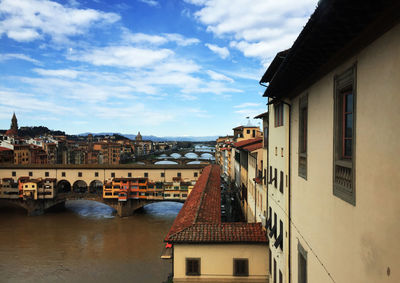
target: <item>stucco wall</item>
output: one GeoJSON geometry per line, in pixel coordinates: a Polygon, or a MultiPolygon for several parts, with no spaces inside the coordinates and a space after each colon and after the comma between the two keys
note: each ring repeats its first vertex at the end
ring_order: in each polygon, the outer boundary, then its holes
{"type": "MultiPolygon", "coordinates": [[[[275,212],[277,215],[277,238],[280,233],[279,221],[282,221],[284,229],[283,234],[283,250],[274,247],[275,241],[273,236],[270,241],[270,246],[272,258],[272,263],[275,258],[277,264],[276,273],[278,278],[276,280],[278,283],[279,271],[282,271],[283,282],[286,282],[288,275],[288,244],[289,240],[287,232],[288,230],[288,188],[286,180],[286,175],[288,175],[288,171],[289,159],[288,155],[289,133],[289,108],[285,103],[284,106],[283,125],[279,127],[275,127],[275,113],[273,104],[269,106],[269,130],[268,159],[269,166],[272,166],[272,178],[276,177],[275,176],[274,170],[277,169],[277,176],[276,187],[274,186],[274,182],[268,185],[268,204],[272,209],[272,220],[275,212]],[[279,172],[283,171],[283,193],[281,193],[279,189],[281,176],[279,172]]],[[[271,275],[273,272],[273,263],[272,265],[271,275]]],[[[267,179],[270,180],[270,174],[267,179]]]]}
{"type": "Polygon", "coordinates": [[[400,190],[400,132],[399,128],[400,118],[400,25],[397,25],[359,53],[314,84],[304,93],[308,93],[308,165],[307,180],[298,177],[298,97],[293,101],[292,153],[292,219],[296,226],[292,234],[292,255],[293,279],[295,283],[298,275],[297,246],[299,242],[307,252],[307,264],[308,282],[331,282],[328,271],[336,282],[400,282],[400,190]],[[356,116],[355,180],[356,202],[354,206],[333,195],[333,96],[334,74],[340,74],[355,63],[357,67],[356,86],[356,116]]]}
{"type": "Polygon", "coordinates": [[[217,245],[213,244],[195,245],[182,245],[174,244],[174,282],[181,282],[187,279],[200,281],[205,279],[209,282],[215,282],[221,280],[227,282],[246,281],[253,280],[253,282],[267,282],[268,268],[268,248],[266,244],[262,245],[256,244],[252,245],[248,244],[225,244],[217,245]],[[233,258],[248,258],[249,262],[249,277],[233,277],[233,258]],[[186,268],[186,258],[201,258],[201,276],[185,276],[186,268]]]}

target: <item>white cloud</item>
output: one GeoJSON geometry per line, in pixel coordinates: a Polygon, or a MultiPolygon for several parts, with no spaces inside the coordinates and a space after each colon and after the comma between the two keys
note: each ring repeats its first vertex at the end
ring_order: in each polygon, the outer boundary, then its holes
{"type": "Polygon", "coordinates": [[[254,107],[258,107],[261,105],[258,103],[254,103],[246,102],[248,103],[243,103],[239,105],[234,106],[234,108],[243,108],[254,107]]]}
{"type": "Polygon", "coordinates": [[[14,53],[8,53],[4,54],[0,54],[0,62],[3,61],[15,59],[23,60],[34,63],[39,65],[42,63],[37,60],[32,58],[31,57],[24,54],[14,53]]]}
{"type": "Polygon", "coordinates": [[[219,0],[185,0],[186,2],[197,5],[201,8],[194,13],[196,19],[207,27],[207,31],[212,32],[216,37],[227,39],[231,39],[232,42],[230,46],[239,49],[246,57],[255,57],[264,61],[283,49],[290,47],[307,21],[311,13],[313,12],[318,1],[316,0],[301,0],[297,1],[289,0],[243,0],[239,1],[219,0]]]}
{"type": "Polygon", "coordinates": [[[200,41],[199,39],[195,38],[186,38],[179,34],[173,33],[167,33],[163,35],[170,41],[176,42],[178,45],[182,46],[186,46],[199,43],[200,41]]]}
{"type": "Polygon", "coordinates": [[[234,80],[228,77],[223,74],[215,72],[216,71],[208,70],[207,73],[211,78],[211,79],[219,81],[227,81],[232,83],[233,81],[234,83],[234,80]]]}
{"type": "Polygon", "coordinates": [[[157,1],[153,0],[138,0],[141,2],[146,4],[150,6],[154,6],[153,7],[160,5],[159,4],[157,1]]]}
{"type": "Polygon", "coordinates": [[[33,69],[35,72],[41,75],[46,76],[62,77],[69,78],[73,79],[76,78],[79,72],[74,70],[64,69],[55,70],[43,69],[35,68],[37,69],[33,69]]]}
{"type": "Polygon", "coordinates": [[[163,45],[169,42],[174,42],[180,46],[186,46],[196,44],[200,42],[200,40],[196,38],[186,38],[180,34],[174,33],[165,33],[158,35],[153,35],[141,33],[132,33],[127,29],[123,27],[123,41],[126,43],[133,43],[157,45],[163,45]]]}
{"type": "Polygon", "coordinates": [[[134,68],[151,66],[161,61],[174,54],[170,49],[162,49],[154,50],[129,46],[110,46],[108,47],[91,49],[78,52],[68,55],[68,59],[76,61],[80,61],[87,62],[94,65],[99,66],[131,67],[136,67],[134,68]]]}
{"type": "Polygon", "coordinates": [[[11,90],[0,90],[0,95],[1,99],[0,102],[0,106],[17,111],[27,112],[50,113],[57,114],[63,112],[75,113],[75,110],[72,108],[64,106],[48,101],[44,101],[40,99],[34,95],[26,93],[19,92],[11,90]]]}
{"type": "Polygon", "coordinates": [[[205,46],[206,46],[212,51],[221,57],[222,59],[226,59],[230,54],[229,50],[225,47],[220,47],[216,45],[206,43],[205,46]]]}
{"type": "Polygon", "coordinates": [[[71,7],[66,7],[56,2],[47,0],[4,0],[0,2],[0,14],[2,14],[2,19],[0,22],[0,37],[5,33],[8,37],[17,41],[30,41],[50,36],[55,42],[64,42],[68,37],[78,35],[84,34],[88,29],[96,24],[107,23],[113,23],[119,20],[120,16],[114,13],[107,13],[91,9],[79,9],[71,7]]]}

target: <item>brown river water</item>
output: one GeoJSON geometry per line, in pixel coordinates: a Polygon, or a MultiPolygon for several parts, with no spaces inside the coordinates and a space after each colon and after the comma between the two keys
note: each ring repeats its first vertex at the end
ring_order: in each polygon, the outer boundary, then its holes
{"type": "Polygon", "coordinates": [[[122,218],[113,215],[113,209],[97,202],[85,201],[71,201],[66,203],[66,210],[33,217],[27,217],[24,211],[5,209],[0,209],[0,282],[144,282],[164,282],[171,271],[171,262],[159,259],[164,244],[163,239],[166,235],[174,219],[182,206],[180,203],[166,202],[157,203],[146,206],[143,211],[130,217],[122,218]]]}

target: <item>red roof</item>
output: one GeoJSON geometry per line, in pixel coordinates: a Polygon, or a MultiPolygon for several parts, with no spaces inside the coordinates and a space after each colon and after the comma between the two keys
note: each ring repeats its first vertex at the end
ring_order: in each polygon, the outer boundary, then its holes
{"type": "Polygon", "coordinates": [[[259,138],[250,139],[244,140],[234,143],[234,147],[239,148],[243,147],[256,143],[262,142],[263,137],[259,137],[259,138]]]}
{"type": "Polygon", "coordinates": [[[251,152],[252,151],[257,150],[261,148],[262,148],[263,144],[262,146],[262,141],[261,141],[257,143],[256,143],[243,147],[243,150],[251,152]]]}
{"type": "Polygon", "coordinates": [[[170,230],[165,239],[166,242],[175,243],[267,243],[268,241],[260,223],[249,224],[245,223],[221,223],[221,211],[220,206],[221,202],[220,179],[220,169],[218,165],[210,165],[204,168],[203,172],[199,178],[181,210],[177,216],[170,230]]]}
{"type": "Polygon", "coordinates": [[[0,147],[0,151],[14,151],[11,149],[3,147],[0,147]]]}

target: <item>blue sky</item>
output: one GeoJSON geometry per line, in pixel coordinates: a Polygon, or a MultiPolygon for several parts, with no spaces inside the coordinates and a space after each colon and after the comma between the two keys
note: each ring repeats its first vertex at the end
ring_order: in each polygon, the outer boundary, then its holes
{"type": "MultiPolygon", "coordinates": [[[[290,47],[316,7],[317,0],[160,0],[79,0],[59,1],[37,0],[0,0],[0,128],[5,129],[9,128],[11,116],[15,110],[20,125],[27,126],[41,125],[75,134],[85,132],[117,132],[129,134],[140,132],[145,135],[170,136],[202,136],[231,134],[234,127],[247,122],[245,117],[252,117],[266,111],[266,99],[261,96],[264,90],[258,82],[266,68],[277,52],[290,47]]],[[[257,126],[260,121],[254,119],[257,126]]]]}

